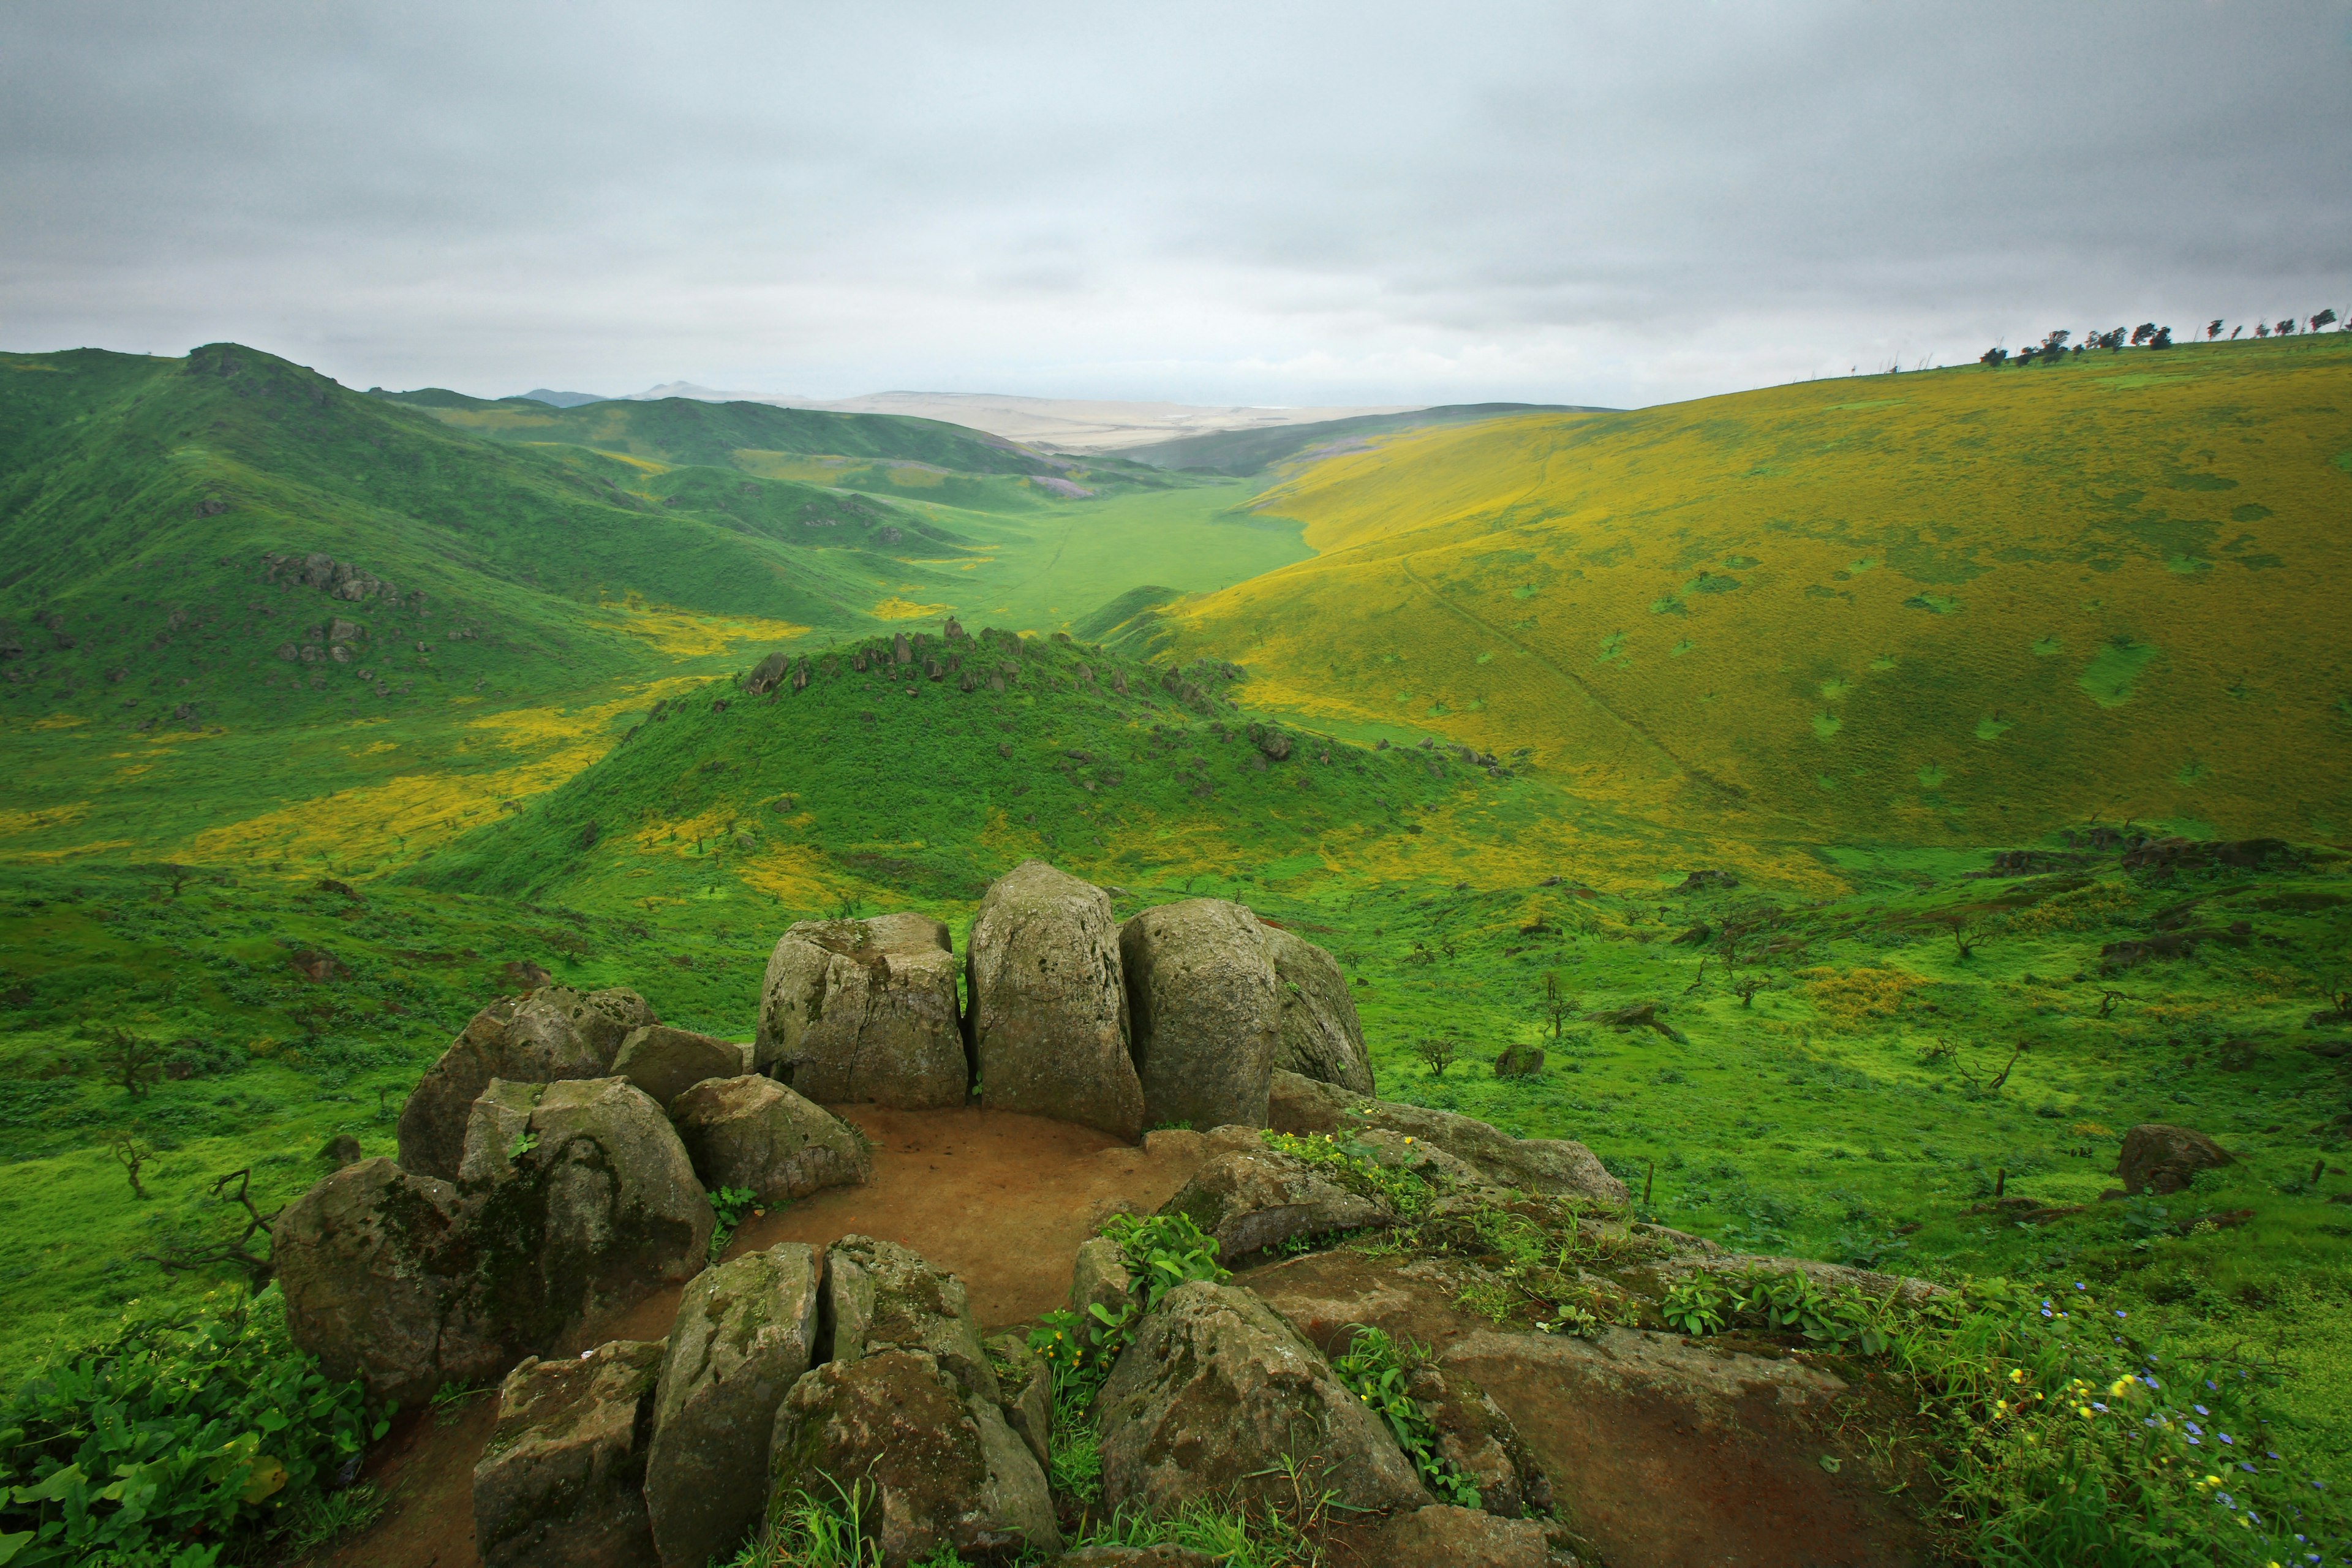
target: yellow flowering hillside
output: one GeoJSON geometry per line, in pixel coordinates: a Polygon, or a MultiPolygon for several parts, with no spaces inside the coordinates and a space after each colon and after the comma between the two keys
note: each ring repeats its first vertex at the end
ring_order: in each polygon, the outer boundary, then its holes
{"type": "Polygon", "coordinates": [[[1535,416],[1412,434],[1306,468],[1260,499],[1260,510],[1302,521],[1317,557],[1169,611],[1181,654],[1213,653],[1249,667],[1249,701],[1335,720],[1412,725],[1498,752],[1529,746],[1536,764],[1591,797],[1736,834],[1993,843],[2095,817],[2228,834],[2329,837],[2352,826],[2352,617],[2343,593],[2352,552],[2352,342],[2332,337],[2082,355],[2046,368],[1963,369],[1793,385],[1627,414],[1535,416]]]}

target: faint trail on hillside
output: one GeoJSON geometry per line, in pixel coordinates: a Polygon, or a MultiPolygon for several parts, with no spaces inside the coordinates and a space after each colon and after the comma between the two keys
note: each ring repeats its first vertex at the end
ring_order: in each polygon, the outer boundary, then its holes
{"type": "Polygon", "coordinates": [[[1398,556],[1397,564],[1411,583],[1445,611],[1525,654],[1575,687],[1600,709],[1665,758],[1673,766],[1742,810],[1748,805],[1744,789],[1720,780],[1678,755],[1643,723],[1616,710],[1587,681],[1542,653],[1455,603],[1421,578],[1410,564],[1409,557],[1398,556]]]}

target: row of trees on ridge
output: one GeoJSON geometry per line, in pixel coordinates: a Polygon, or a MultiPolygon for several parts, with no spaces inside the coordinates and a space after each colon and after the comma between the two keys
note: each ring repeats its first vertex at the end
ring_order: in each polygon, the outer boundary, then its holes
{"type": "MultiPolygon", "coordinates": [[[[2014,353],[1997,345],[1979,356],[1979,363],[1994,369],[2011,362],[2021,365],[2052,361],[2094,350],[2118,351],[2125,346],[2167,349],[2174,346],[2172,328],[2146,321],[2136,328],[2087,332],[2079,342],[2066,329],[2048,332],[2039,344],[2031,344],[2014,353]]],[[[2255,338],[2294,335],[2300,328],[2296,318],[2285,318],[2275,322],[2254,322],[2255,338]]],[[[2315,333],[2338,322],[2337,312],[2328,308],[2308,317],[2299,324],[2302,331],[2315,333]]],[[[2218,317],[2208,323],[2203,335],[2207,342],[2219,340],[2226,321],[2218,317]]],[[[2236,340],[2246,330],[2242,323],[2230,331],[2229,340],[2236,340]]],[[[2339,330],[2352,329],[2352,321],[2346,321],[2339,330]]]]}

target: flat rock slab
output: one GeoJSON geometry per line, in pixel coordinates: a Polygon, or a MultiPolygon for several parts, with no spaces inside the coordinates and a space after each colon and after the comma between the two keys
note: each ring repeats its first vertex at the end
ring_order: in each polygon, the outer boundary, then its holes
{"type": "Polygon", "coordinates": [[[1454,1288],[1444,1266],[1422,1261],[1401,1267],[1339,1250],[1265,1267],[1240,1277],[1318,1345],[1332,1345],[1350,1324],[1366,1323],[1431,1346],[1441,1368],[1472,1376],[1505,1413],[1549,1479],[1561,1511],[1612,1568],[1895,1568],[1931,1562],[1920,1523],[1885,1498],[1864,1458],[1830,1437],[1853,1394],[1838,1377],[1798,1363],[1717,1351],[1676,1336],[1612,1329],[1601,1341],[1501,1331],[1451,1306],[1454,1288]],[[1842,1460],[1836,1475],[1821,1468],[1823,1456],[1842,1460]]]}

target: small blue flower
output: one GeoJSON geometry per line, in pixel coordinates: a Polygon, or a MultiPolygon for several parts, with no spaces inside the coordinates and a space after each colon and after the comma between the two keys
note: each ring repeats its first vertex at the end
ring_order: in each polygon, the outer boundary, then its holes
{"type": "Polygon", "coordinates": [[[2201,1446],[2201,1438],[2192,1436],[2186,1439],[2190,1446],[2201,1446]]]}
{"type": "Polygon", "coordinates": [[[2200,1415],[2210,1415],[2210,1412],[2206,1407],[2201,1405],[2195,1405],[2191,1407],[2200,1415]]]}
{"type": "Polygon", "coordinates": [[[2218,1391],[2218,1384],[2210,1379],[2207,1379],[2205,1384],[2210,1391],[2218,1391]]]}
{"type": "Polygon", "coordinates": [[[2242,1471],[2249,1473],[2254,1473],[2255,1468],[2249,1462],[2241,1461],[2238,1468],[2242,1471]]]}
{"type": "Polygon", "coordinates": [[[2083,1282],[2078,1281],[2074,1283],[2074,1289],[2079,1291],[2084,1291],[2086,1288],[2083,1282]]]}
{"type": "Polygon", "coordinates": [[[2228,1434],[2219,1434],[2219,1439],[2222,1444],[2227,1445],[2234,1446],[2232,1438],[2228,1434]]]}
{"type": "Polygon", "coordinates": [[[2045,1306],[2041,1310],[2041,1315],[2046,1319],[2052,1318],[2053,1314],[2051,1309],[2045,1306]]]}
{"type": "Polygon", "coordinates": [[[2234,1501],[2230,1494],[2224,1492],[2217,1494],[2217,1501],[2225,1506],[2234,1508],[2234,1501]]]}
{"type": "Polygon", "coordinates": [[[2185,1423],[2186,1427],[2190,1433],[2201,1435],[2203,1430],[2193,1421],[2185,1423]]]}

